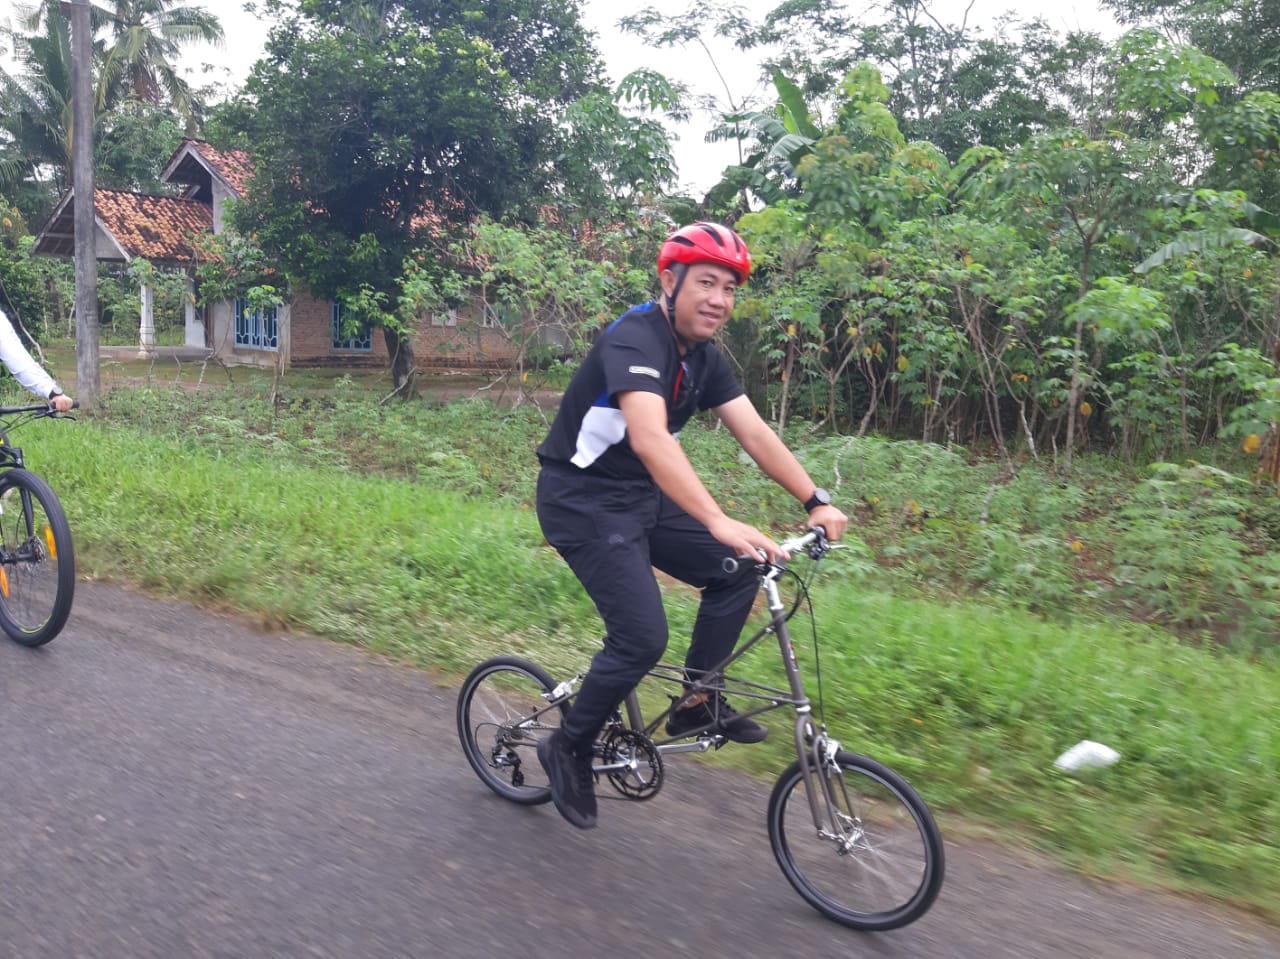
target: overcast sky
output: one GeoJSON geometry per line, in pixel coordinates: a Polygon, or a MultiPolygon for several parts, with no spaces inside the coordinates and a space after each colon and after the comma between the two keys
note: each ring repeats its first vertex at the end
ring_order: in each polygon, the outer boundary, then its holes
{"type": "MultiPolygon", "coordinates": [[[[689,85],[694,91],[724,97],[724,89],[701,48],[667,51],[653,51],[618,30],[615,22],[626,13],[649,6],[675,16],[690,8],[691,0],[633,0],[621,3],[616,0],[582,0],[584,23],[599,36],[597,45],[612,79],[617,81],[636,68],[647,65],[689,85]]],[[[1096,0],[934,0],[929,9],[943,22],[958,24],[968,8],[968,24],[987,27],[1005,11],[1013,10],[1025,21],[1041,15],[1060,34],[1072,29],[1094,30],[1108,35],[1116,30],[1112,18],[1099,10],[1096,0]]],[[[189,53],[190,70],[209,62],[219,67],[217,73],[191,76],[197,86],[222,77],[238,85],[260,54],[269,26],[243,10],[243,0],[191,0],[217,12],[228,39],[224,50],[203,46],[189,53]]],[[[737,157],[732,144],[702,144],[701,132],[708,123],[701,117],[692,128],[681,129],[675,148],[681,179],[693,193],[701,193],[718,181],[720,172],[737,157]]],[[[738,99],[757,91],[757,61],[724,43],[711,47],[718,67],[738,99]]],[[[777,6],[782,0],[737,0],[756,19],[777,6]]],[[[856,10],[862,1],[873,8],[870,0],[850,0],[848,7],[856,10]]]]}

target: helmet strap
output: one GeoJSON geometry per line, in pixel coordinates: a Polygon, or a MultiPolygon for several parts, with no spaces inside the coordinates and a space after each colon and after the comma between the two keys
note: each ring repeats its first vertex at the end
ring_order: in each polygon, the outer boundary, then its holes
{"type": "Polygon", "coordinates": [[[676,278],[675,286],[669,294],[663,291],[663,304],[670,331],[682,356],[686,355],[693,347],[680,335],[675,326],[675,300],[683,285],[687,271],[686,264],[678,263],[668,267],[676,278]]]}

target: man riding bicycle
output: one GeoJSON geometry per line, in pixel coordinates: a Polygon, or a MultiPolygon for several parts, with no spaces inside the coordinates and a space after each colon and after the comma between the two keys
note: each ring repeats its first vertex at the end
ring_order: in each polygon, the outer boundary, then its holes
{"type": "MultiPolygon", "coordinates": [[[[758,585],[750,564],[731,574],[722,567],[726,556],[762,554],[778,563],[787,559],[769,536],[727,515],[693,469],[675,436],[696,411],[711,409],[764,472],[805,506],[809,524],[822,526],[831,540],[842,537],[848,521],[755,409],[712,340],[731,314],[737,287],[746,282],[752,265],[746,245],[732,229],[699,221],[669,235],[657,259],[662,298],[628,310],[606,329],[569,384],[547,437],[541,445],[536,509],[543,532],[581,581],[605,621],[606,637],[557,733],[539,745],[538,755],[549,776],[554,805],[571,824],[586,829],[597,823],[592,767],[592,745],[605,720],[664,654],[668,638],[667,622],[654,567],[701,590],[702,597],[684,667],[689,678],[702,678],[731,653],[752,606],[758,585]]],[[[753,743],[765,739],[767,728],[733,710],[718,693],[688,696],[667,722],[667,734],[677,736],[716,724],[715,731],[734,742],[753,743]]]]}

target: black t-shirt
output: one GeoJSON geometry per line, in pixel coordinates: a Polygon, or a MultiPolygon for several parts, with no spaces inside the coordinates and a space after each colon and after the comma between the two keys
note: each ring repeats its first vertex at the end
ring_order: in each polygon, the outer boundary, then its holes
{"type": "Polygon", "coordinates": [[[591,349],[566,390],[549,433],[537,451],[541,461],[571,464],[600,475],[621,478],[648,477],[647,469],[631,449],[626,436],[625,422],[617,401],[618,393],[641,390],[665,397],[668,413],[668,428],[673,435],[678,433],[695,411],[715,408],[743,394],[723,353],[708,343],[697,344],[681,358],[670,325],[655,301],[631,309],[614,321],[591,349]]]}

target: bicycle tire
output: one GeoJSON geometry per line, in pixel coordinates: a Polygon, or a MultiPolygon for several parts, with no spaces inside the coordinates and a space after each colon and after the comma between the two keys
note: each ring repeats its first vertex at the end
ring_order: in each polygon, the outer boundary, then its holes
{"type": "Polygon", "coordinates": [[[43,479],[27,470],[15,467],[0,474],[0,626],[16,643],[31,647],[43,645],[56,637],[65,625],[73,603],[75,582],[75,558],[70,527],[56,495],[43,479]]]}
{"type": "Polygon", "coordinates": [[[563,703],[551,707],[546,697],[555,688],[555,682],[546,671],[532,662],[516,657],[497,657],[482,662],[474,668],[462,685],[457,704],[457,726],[465,757],[482,781],[500,796],[518,804],[535,805],[546,803],[551,799],[549,781],[536,754],[537,743],[557,730],[566,708],[563,703]]]}
{"type": "Polygon", "coordinates": [[[815,826],[807,794],[808,782],[797,759],[781,774],[770,797],[767,816],[771,846],[786,878],[806,901],[829,919],[855,929],[874,932],[898,928],[919,919],[931,906],[940,889],[945,871],[942,837],[924,801],[902,777],[880,763],[858,754],[841,751],[817,775],[827,776],[837,805],[835,817],[825,794],[815,797],[828,834],[822,836],[815,826]]]}

